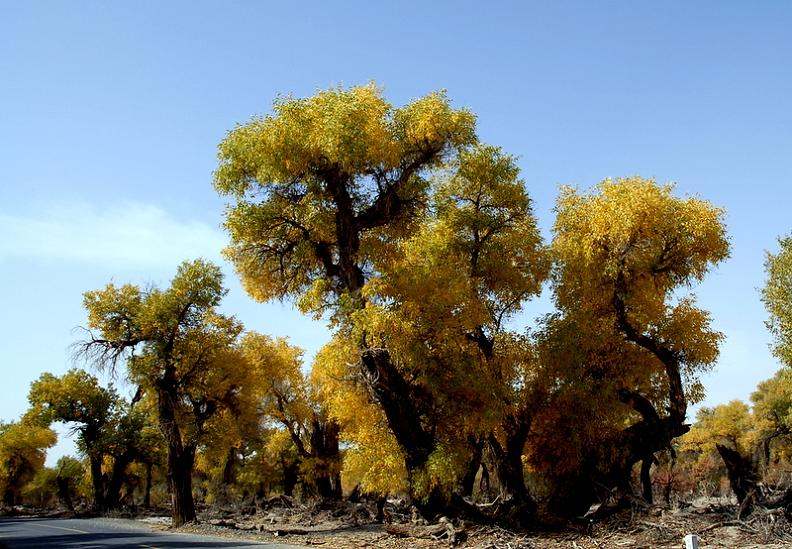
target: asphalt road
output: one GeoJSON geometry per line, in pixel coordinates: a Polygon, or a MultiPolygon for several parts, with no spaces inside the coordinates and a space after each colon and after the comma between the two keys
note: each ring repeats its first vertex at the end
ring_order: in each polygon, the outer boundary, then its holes
{"type": "Polygon", "coordinates": [[[0,549],[64,548],[68,549],[77,548],[81,549],[110,547],[114,548],[145,549],[218,548],[231,549],[253,547],[265,549],[300,549],[292,545],[257,543],[259,542],[185,534],[154,531],[141,524],[126,520],[106,519],[53,519],[31,518],[0,518],[0,549]]]}

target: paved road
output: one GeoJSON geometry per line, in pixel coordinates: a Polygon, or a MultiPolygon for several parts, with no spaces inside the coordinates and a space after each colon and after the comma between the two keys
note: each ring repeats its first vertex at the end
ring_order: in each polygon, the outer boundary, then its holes
{"type": "Polygon", "coordinates": [[[267,544],[251,541],[154,531],[133,521],[109,519],[52,519],[30,518],[0,518],[0,549],[30,549],[37,548],[96,549],[105,547],[135,549],[161,549],[216,548],[231,549],[253,547],[265,549],[300,549],[295,546],[279,544],[267,544]]]}

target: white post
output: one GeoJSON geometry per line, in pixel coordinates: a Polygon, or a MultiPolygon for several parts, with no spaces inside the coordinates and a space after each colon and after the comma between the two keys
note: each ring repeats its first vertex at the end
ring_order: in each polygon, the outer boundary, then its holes
{"type": "Polygon", "coordinates": [[[684,537],[685,547],[687,549],[699,549],[699,539],[697,535],[693,534],[689,534],[684,537]]]}

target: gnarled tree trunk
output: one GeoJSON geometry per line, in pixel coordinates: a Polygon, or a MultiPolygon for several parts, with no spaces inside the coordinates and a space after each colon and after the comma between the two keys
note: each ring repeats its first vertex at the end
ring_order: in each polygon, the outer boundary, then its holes
{"type": "Polygon", "coordinates": [[[107,509],[106,508],[104,497],[104,480],[102,474],[102,455],[97,452],[90,452],[89,457],[89,465],[93,492],[94,504],[95,509],[101,512],[107,509]]]}
{"type": "Polygon", "coordinates": [[[124,480],[127,467],[131,463],[133,456],[132,452],[127,452],[119,456],[115,457],[111,474],[106,487],[104,500],[106,509],[118,509],[120,506],[120,491],[124,480]]]}
{"type": "Polygon", "coordinates": [[[157,388],[159,424],[167,444],[167,480],[171,496],[172,508],[172,526],[179,526],[196,520],[196,514],[192,491],[192,473],[195,455],[195,447],[183,445],[181,433],[176,421],[174,401],[176,397],[175,383],[167,377],[167,369],[166,376],[159,384],[157,388]]]}
{"type": "Polygon", "coordinates": [[[380,348],[370,348],[362,352],[360,366],[363,379],[371,400],[377,403],[384,412],[390,428],[405,455],[405,462],[410,484],[411,496],[415,495],[413,483],[415,473],[425,466],[436,445],[435,435],[433,431],[425,428],[421,421],[421,405],[426,395],[419,395],[407,382],[392,362],[388,350],[380,348]]]}
{"type": "Polygon", "coordinates": [[[471,450],[471,455],[464,475],[460,484],[460,492],[463,497],[472,497],[475,484],[475,479],[481,466],[485,442],[483,438],[468,437],[471,450]]]}
{"type": "MultiPolygon", "coordinates": [[[[731,487],[741,506],[750,497],[756,497],[759,495],[758,490],[758,474],[754,465],[750,459],[743,456],[737,451],[720,444],[715,445],[726,467],[731,487]]],[[[748,502],[746,507],[750,507],[750,502],[748,502]]]]}
{"type": "Polygon", "coordinates": [[[312,428],[310,440],[311,446],[310,456],[319,462],[320,469],[317,476],[314,480],[319,496],[326,499],[341,499],[340,461],[339,436],[340,426],[335,421],[314,416],[312,423],[312,428]]]}

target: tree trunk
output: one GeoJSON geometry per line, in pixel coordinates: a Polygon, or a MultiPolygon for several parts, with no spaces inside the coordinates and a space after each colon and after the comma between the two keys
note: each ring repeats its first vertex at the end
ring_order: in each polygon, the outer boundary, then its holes
{"type": "Polygon", "coordinates": [[[749,497],[758,495],[758,476],[751,460],[744,457],[737,451],[722,445],[716,443],[716,447],[726,467],[731,487],[741,505],[749,497]]]}
{"type": "Polygon", "coordinates": [[[288,463],[284,460],[282,460],[283,476],[283,494],[289,497],[293,497],[294,493],[294,489],[298,481],[298,471],[299,467],[298,463],[288,463]]]}
{"type": "Polygon", "coordinates": [[[673,488],[674,480],[674,470],[676,463],[676,453],[673,448],[670,451],[669,476],[666,485],[664,489],[664,499],[666,505],[670,505],[671,493],[673,488]]]}
{"type": "Polygon", "coordinates": [[[3,493],[3,502],[5,506],[11,507],[15,505],[16,501],[16,496],[15,491],[12,486],[7,486],[3,493]]]}
{"type": "Polygon", "coordinates": [[[94,502],[94,506],[99,512],[106,510],[104,495],[104,483],[102,473],[102,456],[97,454],[96,452],[91,452],[89,457],[91,478],[93,491],[94,502]]]}
{"type": "Polygon", "coordinates": [[[75,509],[74,508],[71,496],[71,492],[68,479],[63,477],[58,474],[56,478],[56,484],[58,496],[70,512],[75,509]]]}
{"type": "Polygon", "coordinates": [[[314,415],[310,440],[311,447],[310,457],[316,460],[318,467],[317,476],[314,481],[318,494],[322,499],[340,499],[342,495],[339,468],[340,455],[339,442],[339,433],[340,427],[334,420],[326,420],[314,415]]]}
{"type": "MultiPolygon", "coordinates": [[[[363,380],[372,401],[380,406],[386,417],[388,424],[405,456],[405,465],[408,475],[410,498],[416,500],[417,487],[413,485],[416,474],[425,466],[436,445],[434,432],[424,427],[421,421],[421,410],[427,397],[410,386],[392,362],[388,350],[380,348],[364,349],[361,355],[360,367],[363,380]]],[[[434,505],[427,505],[427,510],[431,509],[434,505]]]]}
{"type": "Polygon", "coordinates": [[[505,437],[505,447],[492,432],[488,438],[488,444],[492,460],[502,493],[506,494],[505,505],[499,508],[499,518],[512,526],[523,527],[533,522],[536,516],[536,505],[525,484],[524,469],[522,458],[531,424],[529,414],[522,412],[514,414],[508,414],[503,418],[502,426],[505,437]]]}
{"type": "Polygon", "coordinates": [[[180,526],[186,523],[196,521],[195,507],[192,492],[192,472],[195,454],[195,448],[190,446],[177,450],[169,446],[168,459],[169,467],[168,482],[171,493],[172,509],[172,520],[173,526],[180,526]]]}
{"type": "Polygon", "coordinates": [[[515,505],[532,507],[533,503],[525,483],[522,457],[525,445],[530,428],[530,424],[511,415],[507,415],[504,420],[503,427],[506,438],[504,447],[493,434],[490,434],[488,441],[496,472],[502,490],[515,505]]]}
{"type": "Polygon", "coordinates": [[[196,515],[192,492],[192,472],[195,454],[195,446],[183,446],[180,430],[176,422],[174,402],[176,398],[175,383],[166,377],[157,386],[159,425],[168,446],[168,452],[167,461],[168,465],[167,478],[171,495],[172,509],[172,526],[177,527],[196,520],[196,515]]]}
{"type": "Polygon", "coordinates": [[[153,464],[149,462],[150,463],[146,463],[146,480],[144,497],[143,501],[143,505],[146,509],[150,508],[150,500],[152,484],[152,474],[153,464]]]}
{"type": "Polygon", "coordinates": [[[461,495],[468,498],[472,497],[475,484],[476,477],[481,466],[484,446],[484,438],[477,439],[473,437],[469,437],[469,441],[471,446],[471,457],[469,461],[464,475],[461,481],[461,495]]]}
{"type": "Polygon", "coordinates": [[[647,503],[653,503],[653,493],[652,482],[650,474],[651,467],[655,460],[654,456],[647,456],[642,461],[640,477],[643,491],[643,497],[647,503]]]}
{"type": "Polygon", "coordinates": [[[129,452],[115,458],[109,481],[106,488],[104,500],[106,509],[118,509],[120,506],[120,491],[124,480],[127,467],[132,460],[132,456],[129,452]]]}
{"type": "Polygon", "coordinates": [[[229,503],[230,499],[229,491],[229,487],[234,484],[236,475],[237,451],[236,447],[231,447],[227,453],[221,477],[215,485],[215,503],[220,505],[229,503]]]}

